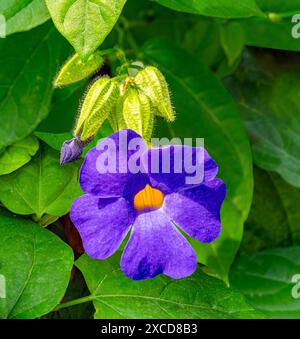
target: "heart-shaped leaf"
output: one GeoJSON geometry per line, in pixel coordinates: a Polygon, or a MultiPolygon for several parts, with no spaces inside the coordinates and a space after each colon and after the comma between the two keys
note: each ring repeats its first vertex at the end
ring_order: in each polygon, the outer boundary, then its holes
{"type": "Polygon", "coordinates": [[[52,18],[57,28],[61,33],[73,46],[78,54],[85,60],[99,47],[115,25],[127,0],[99,0],[95,1],[83,0],[45,0],[52,18]]]}
{"type": "Polygon", "coordinates": [[[73,263],[73,251],[55,235],[47,230],[43,229],[34,223],[13,217],[0,215],[0,275],[4,277],[6,288],[6,298],[0,298],[0,318],[36,318],[49,312],[61,301],[69,282],[71,270],[73,263]]]}

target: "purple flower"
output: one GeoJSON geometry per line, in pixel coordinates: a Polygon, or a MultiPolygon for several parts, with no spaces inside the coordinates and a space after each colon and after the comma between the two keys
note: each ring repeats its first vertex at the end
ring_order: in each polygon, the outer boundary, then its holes
{"type": "MultiPolygon", "coordinates": [[[[174,162],[175,157],[183,153],[188,146],[169,146],[148,149],[139,135],[130,130],[123,130],[110,136],[109,140],[115,142],[116,146],[115,152],[111,156],[117,155],[117,165],[124,162],[127,167],[130,157],[137,151],[128,151],[124,157],[120,156],[122,145],[117,142],[124,132],[127,136],[127,146],[135,137],[142,142],[143,152],[137,162],[144,170],[134,174],[118,169],[117,173],[104,173],[103,169],[99,163],[99,157],[105,153],[100,147],[93,148],[87,154],[80,173],[80,184],[85,194],[74,201],[71,210],[71,219],[82,237],[84,248],[89,256],[96,259],[104,259],[115,253],[129,232],[130,237],[123,253],[120,264],[123,272],[132,279],[137,280],[152,278],[160,274],[164,274],[176,279],[182,278],[190,275],[195,271],[197,264],[196,254],[190,244],[177,228],[179,228],[191,237],[203,243],[209,243],[217,239],[221,231],[220,214],[220,209],[226,194],[226,186],[221,180],[216,178],[218,166],[205,150],[201,163],[197,160],[196,153],[200,148],[188,147],[194,164],[204,167],[204,176],[201,183],[193,184],[186,184],[186,177],[191,175],[191,171],[185,167],[181,174],[176,170],[174,162]],[[150,165],[153,159],[160,159],[169,154],[169,173],[164,173],[160,165],[158,170],[154,171],[150,165]]],[[[105,138],[100,144],[107,141],[105,138]]]]}

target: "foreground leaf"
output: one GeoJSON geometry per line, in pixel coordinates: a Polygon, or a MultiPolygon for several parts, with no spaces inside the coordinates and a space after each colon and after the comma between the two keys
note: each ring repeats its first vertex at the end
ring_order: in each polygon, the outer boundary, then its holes
{"type": "Polygon", "coordinates": [[[36,137],[32,136],[28,137],[11,145],[7,147],[4,152],[0,156],[0,175],[8,174],[16,170],[24,165],[30,161],[31,157],[35,155],[39,147],[39,143],[36,137]]]}
{"type": "Polygon", "coordinates": [[[263,250],[279,247],[291,246],[300,244],[300,218],[298,205],[294,202],[300,200],[300,189],[292,186],[287,183],[276,173],[271,173],[255,168],[254,174],[254,196],[250,213],[245,225],[245,231],[241,247],[241,252],[254,253],[263,250]]]}
{"type": "Polygon", "coordinates": [[[99,0],[92,2],[88,0],[45,0],[54,23],[63,36],[72,44],[76,51],[83,59],[87,59],[102,43],[114,26],[120,15],[126,0],[99,0]]]}
{"type": "Polygon", "coordinates": [[[22,139],[31,133],[40,122],[48,113],[53,89],[52,86],[52,81],[56,73],[58,66],[67,56],[69,48],[50,23],[46,24],[29,32],[16,34],[5,39],[0,39],[0,110],[1,114],[0,135],[0,149],[22,139]],[[52,49],[48,46],[56,46],[52,49]]]}
{"type": "Polygon", "coordinates": [[[12,34],[16,32],[26,31],[31,29],[43,23],[48,20],[50,16],[48,11],[44,0],[8,0],[0,2],[0,13],[5,16],[6,20],[6,35],[12,34]]]}
{"type": "Polygon", "coordinates": [[[293,277],[300,273],[300,247],[290,247],[288,248],[276,249],[255,254],[251,256],[241,256],[234,266],[230,278],[232,284],[245,294],[249,302],[256,308],[262,311],[266,314],[274,318],[300,318],[300,298],[294,298],[292,294],[293,288],[299,292],[296,285],[296,281],[292,281],[293,277]]]}
{"type": "Polygon", "coordinates": [[[73,200],[82,193],[77,180],[78,172],[78,162],[61,167],[59,161],[59,152],[58,152],[46,145],[41,145],[40,150],[30,163],[26,165],[19,170],[9,175],[0,177],[0,200],[6,208],[15,213],[23,215],[34,215],[37,220],[41,219],[44,214],[58,217],[66,214],[69,210],[73,200]]]}
{"type": "Polygon", "coordinates": [[[205,275],[199,268],[193,276],[180,280],[175,280],[162,276],[146,281],[133,281],[124,276],[119,267],[119,254],[105,261],[94,260],[84,255],[76,262],[76,266],[80,269],[84,276],[89,289],[92,294],[92,299],[96,310],[95,318],[99,319],[108,318],[149,318],[153,319],[160,318],[252,318],[261,317],[261,313],[257,312],[245,302],[243,297],[236,290],[227,288],[222,282],[217,279],[205,275]]]}
{"type": "Polygon", "coordinates": [[[59,303],[65,292],[69,281],[71,269],[73,265],[73,255],[72,250],[55,235],[47,230],[41,228],[34,223],[13,217],[0,215],[0,274],[5,275],[7,296],[5,300],[0,298],[0,318],[36,318],[49,312],[59,303]]]}
{"type": "Polygon", "coordinates": [[[219,165],[220,171],[219,175],[226,183],[228,190],[227,196],[222,211],[222,222],[223,228],[220,238],[211,244],[202,244],[193,240],[193,245],[197,251],[199,261],[207,265],[226,281],[229,268],[239,247],[243,231],[243,224],[248,214],[252,197],[252,162],[249,143],[238,112],[231,97],[225,90],[217,78],[207,67],[191,56],[165,40],[152,40],[144,47],[145,57],[147,61],[158,66],[166,77],[169,84],[177,114],[176,122],[160,131],[161,136],[188,138],[205,138],[205,146],[219,165]]]}
{"type": "Polygon", "coordinates": [[[227,0],[203,0],[199,1],[195,0],[154,0],[162,5],[178,11],[209,16],[219,17],[224,18],[236,18],[240,17],[261,16],[263,15],[256,3],[255,0],[247,0],[230,2],[227,0]]]}

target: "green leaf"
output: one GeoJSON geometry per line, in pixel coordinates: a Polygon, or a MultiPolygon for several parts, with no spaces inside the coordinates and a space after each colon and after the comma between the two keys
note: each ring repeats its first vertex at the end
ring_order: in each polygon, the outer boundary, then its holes
{"type": "MultiPolygon", "coordinates": [[[[293,25],[290,20],[292,16],[287,19],[283,19],[278,22],[272,22],[266,19],[258,19],[254,18],[248,19],[240,23],[242,26],[245,33],[246,45],[259,47],[266,48],[287,50],[294,51],[300,51],[300,40],[293,38],[291,30],[292,30],[293,25]]],[[[298,12],[300,13],[300,8],[298,12]]]]}
{"type": "Polygon", "coordinates": [[[77,260],[76,265],[83,273],[89,289],[92,294],[90,298],[93,302],[96,310],[95,318],[99,319],[108,318],[150,318],[152,319],[161,318],[252,318],[261,317],[261,313],[257,312],[245,302],[241,294],[236,290],[228,288],[219,280],[206,275],[199,269],[189,278],[178,280],[173,280],[164,276],[160,276],[150,280],[144,281],[133,281],[123,275],[119,267],[119,254],[105,261],[91,259],[87,255],[83,255],[77,260]]]}
{"type": "Polygon", "coordinates": [[[55,86],[58,87],[69,85],[80,81],[90,76],[98,69],[102,66],[104,60],[103,59],[100,51],[96,51],[95,53],[90,56],[86,62],[83,62],[76,53],[72,58],[67,61],[61,69],[55,81],[55,86]]]}
{"type": "Polygon", "coordinates": [[[267,17],[262,19],[256,18],[252,18],[242,21],[240,25],[243,25],[247,41],[247,45],[256,46],[266,48],[282,49],[287,50],[300,51],[300,43],[299,39],[294,39],[291,32],[294,24],[290,23],[294,14],[300,13],[300,5],[298,0],[291,0],[287,1],[283,0],[279,0],[275,1],[271,0],[256,0],[259,6],[265,13],[272,13],[267,17]]]}
{"type": "Polygon", "coordinates": [[[239,23],[235,22],[230,22],[220,25],[221,30],[220,31],[220,38],[221,44],[227,57],[229,66],[232,66],[241,55],[243,51],[245,44],[245,38],[243,28],[239,23]]]}
{"type": "Polygon", "coordinates": [[[99,47],[115,25],[119,17],[126,2],[126,0],[98,0],[93,2],[88,0],[45,0],[52,18],[57,28],[66,39],[70,42],[82,59],[86,59],[99,47]]]}
{"type": "Polygon", "coordinates": [[[225,182],[228,188],[227,198],[222,209],[222,220],[223,230],[219,239],[211,244],[201,244],[196,241],[192,242],[197,251],[199,261],[207,265],[226,281],[229,268],[239,247],[243,231],[243,224],[249,212],[252,196],[252,161],[249,143],[237,109],[232,99],[215,75],[204,65],[195,58],[165,40],[152,40],[144,48],[145,57],[149,63],[157,65],[165,76],[169,84],[173,99],[174,106],[177,112],[177,119],[173,124],[161,130],[159,134],[163,136],[186,138],[205,138],[205,146],[220,166],[220,176],[225,182]]]}
{"type": "Polygon", "coordinates": [[[300,188],[300,162],[299,158],[300,146],[299,133],[300,135],[300,103],[299,99],[300,81],[300,65],[296,58],[287,64],[286,57],[276,57],[270,52],[261,52],[254,58],[247,54],[244,62],[235,76],[228,83],[229,87],[239,103],[240,109],[251,139],[254,161],[260,167],[267,170],[275,171],[281,175],[288,183],[300,188]]]}
{"type": "Polygon", "coordinates": [[[291,246],[300,244],[300,216],[298,212],[298,205],[294,203],[300,199],[300,189],[291,186],[284,181],[280,176],[275,173],[269,173],[255,167],[254,174],[254,195],[252,205],[249,216],[245,224],[245,231],[240,251],[251,254],[263,250],[279,247],[291,246]]]}
{"type": "Polygon", "coordinates": [[[5,16],[6,20],[6,36],[17,32],[26,31],[31,29],[37,26],[42,24],[50,18],[46,5],[44,0],[8,0],[0,2],[0,13],[5,16]]]}
{"type": "Polygon", "coordinates": [[[39,132],[35,132],[34,134],[48,145],[54,149],[58,151],[60,151],[64,142],[67,140],[69,140],[73,137],[71,133],[58,133],[60,134],[53,133],[39,132]]]}
{"type": "Polygon", "coordinates": [[[294,275],[299,275],[300,269],[300,247],[287,247],[289,248],[276,249],[255,254],[251,256],[242,256],[234,265],[230,278],[233,285],[246,295],[249,302],[257,309],[262,311],[269,316],[275,318],[295,318],[299,319],[300,315],[300,299],[292,297],[292,292],[293,288],[299,291],[299,287],[292,280],[294,275]]]}
{"type": "Polygon", "coordinates": [[[50,312],[61,300],[64,294],[68,284],[73,263],[73,255],[72,250],[55,235],[47,230],[41,228],[34,223],[13,217],[9,217],[0,215],[0,273],[5,277],[6,285],[6,299],[0,299],[0,318],[35,318],[50,312]]]}
{"type": "Polygon", "coordinates": [[[202,1],[194,0],[154,0],[162,5],[170,8],[174,10],[190,13],[224,18],[236,18],[241,17],[262,16],[263,14],[259,8],[254,0],[247,0],[230,2],[227,0],[200,0],[202,1]]]}
{"type": "Polygon", "coordinates": [[[81,194],[81,190],[77,181],[78,169],[78,163],[74,163],[64,166],[60,166],[59,159],[59,153],[46,145],[41,145],[40,150],[30,163],[10,175],[0,177],[0,200],[6,208],[15,213],[23,215],[30,215],[34,214],[37,220],[41,219],[44,214],[58,217],[66,214],[69,210],[73,200],[81,194]]]}
{"type": "Polygon", "coordinates": [[[43,118],[47,117],[53,89],[51,84],[59,65],[67,56],[69,48],[64,41],[50,24],[46,24],[28,32],[15,34],[5,39],[0,39],[0,65],[1,69],[0,78],[0,109],[1,113],[0,136],[0,149],[22,139],[31,133],[43,118]],[[56,46],[52,49],[48,46],[56,46]]]}
{"type": "Polygon", "coordinates": [[[8,174],[16,170],[24,165],[30,161],[31,157],[35,155],[39,147],[39,143],[37,139],[33,136],[29,136],[22,140],[17,142],[12,145],[7,147],[4,152],[0,154],[0,175],[8,174]]]}

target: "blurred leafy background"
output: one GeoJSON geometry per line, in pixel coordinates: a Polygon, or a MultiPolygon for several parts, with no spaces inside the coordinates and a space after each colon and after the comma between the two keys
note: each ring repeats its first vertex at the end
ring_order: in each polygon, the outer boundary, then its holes
{"type": "MultiPolygon", "coordinates": [[[[241,1],[219,0],[104,0],[93,3],[86,0],[0,0],[0,12],[6,19],[6,37],[0,41],[0,274],[5,275],[7,283],[7,299],[0,299],[0,318],[259,318],[263,317],[300,318],[300,300],[291,295],[296,283],[292,277],[300,272],[300,68],[300,40],[292,36],[293,26],[292,17],[300,12],[300,0],[245,0],[241,1]],[[65,88],[54,89],[53,81],[60,68],[75,50],[84,60],[97,49],[103,50],[117,46],[123,50],[130,61],[139,60],[159,67],[169,83],[177,118],[173,124],[157,121],[154,134],[161,137],[204,137],[206,147],[220,165],[220,176],[227,184],[228,194],[222,210],[223,231],[220,238],[208,246],[191,240],[197,252],[200,267],[192,277],[177,281],[164,277],[142,282],[134,282],[123,276],[118,267],[119,253],[106,261],[95,261],[84,255],[78,236],[69,220],[68,213],[73,199],[82,194],[77,181],[81,160],[63,167],[59,166],[59,150],[64,140],[70,138],[82,97],[95,76],[114,73],[118,66],[116,58],[108,56],[104,66],[91,78],[65,88]]],[[[106,123],[99,132],[99,138],[112,133],[106,123]]]]}

